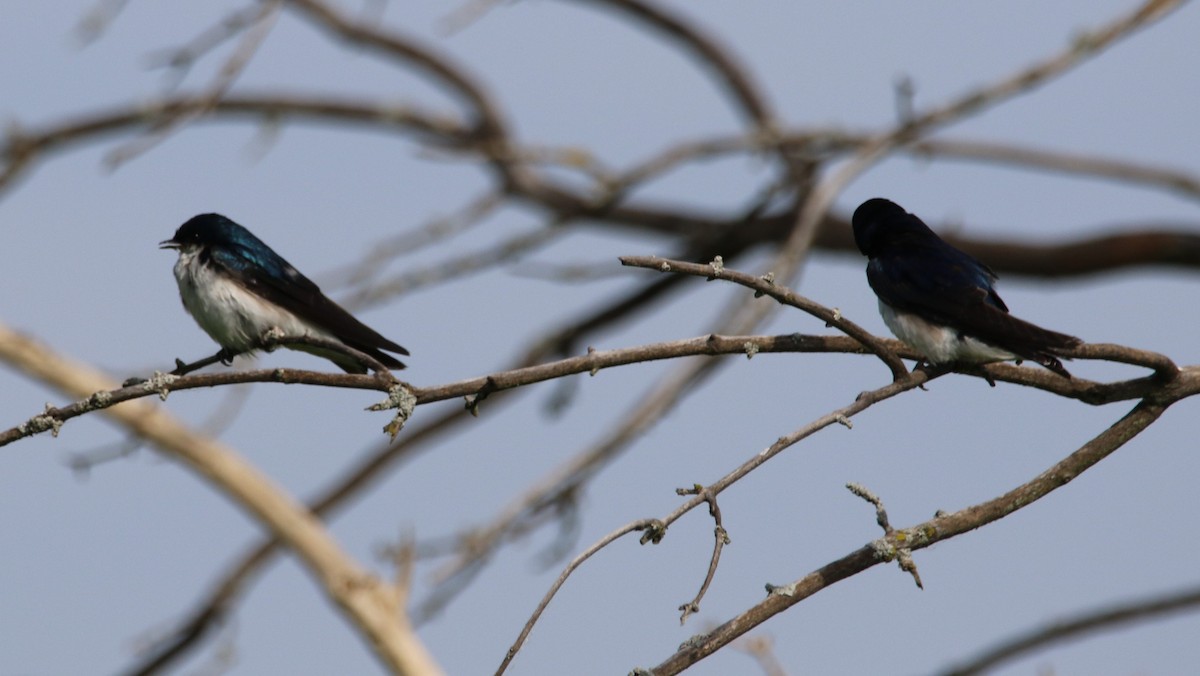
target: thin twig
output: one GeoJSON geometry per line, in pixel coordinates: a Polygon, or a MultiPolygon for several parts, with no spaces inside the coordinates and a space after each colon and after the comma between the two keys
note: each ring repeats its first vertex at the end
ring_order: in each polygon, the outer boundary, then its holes
{"type": "Polygon", "coordinates": [[[680,624],[684,624],[689,616],[700,611],[700,603],[707,592],[715,575],[723,548],[731,542],[723,523],[721,512],[716,499],[716,495],[710,493],[702,486],[698,484],[690,489],[676,489],[677,495],[697,495],[705,498],[709,505],[709,514],[714,518],[714,546],[705,578],[696,596],[690,601],[682,605],[677,609],[681,611],[680,624]]]}
{"type": "MultiPolygon", "coordinates": [[[[105,158],[107,166],[114,169],[154,147],[190,121],[207,114],[230,89],[269,35],[284,0],[270,0],[255,7],[244,20],[248,29],[234,52],[224,64],[213,81],[201,96],[203,103],[198,106],[164,118],[149,128],[144,136],[131,140],[109,152],[105,158]]],[[[229,29],[230,35],[243,28],[238,19],[229,29]]]]}
{"type": "Polygon", "coordinates": [[[542,613],[569,576],[585,561],[612,542],[631,532],[643,531],[654,526],[651,520],[634,522],[621,527],[605,536],[574,558],[563,570],[535,609],[533,614],[524,626],[495,673],[498,676],[504,673],[526,639],[542,613]]]}

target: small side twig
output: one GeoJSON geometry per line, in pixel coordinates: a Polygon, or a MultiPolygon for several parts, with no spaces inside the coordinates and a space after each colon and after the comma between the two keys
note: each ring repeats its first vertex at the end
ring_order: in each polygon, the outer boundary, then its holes
{"type": "Polygon", "coordinates": [[[681,615],[680,624],[684,624],[689,616],[700,611],[700,603],[714,578],[723,547],[732,543],[725,528],[715,494],[711,493],[703,485],[697,484],[690,488],[675,489],[679,496],[694,495],[702,497],[709,505],[709,512],[715,521],[714,534],[714,547],[706,576],[699,591],[693,600],[680,606],[681,615]]]}
{"type": "MultiPolygon", "coordinates": [[[[891,527],[887,513],[881,499],[875,494],[864,486],[853,482],[846,484],[846,488],[853,494],[873,505],[876,511],[876,521],[884,532],[885,537],[892,536],[896,531],[891,527]]],[[[913,577],[917,587],[923,589],[923,585],[910,549],[898,546],[895,550],[894,556],[901,570],[909,573],[913,577]]]]}
{"type": "Polygon", "coordinates": [[[823,321],[829,326],[836,328],[861,343],[879,358],[891,370],[894,380],[902,379],[908,372],[900,357],[883,342],[855,323],[843,317],[839,311],[828,308],[775,283],[769,276],[756,276],[732,270],[717,264],[719,259],[707,265],[667,259],[655,256],[624,256],[620,258],[622,265],[705,277],[709,279],[721,278],[754,290],[757,296],[766,295],[781,303],[801,310],[823,321]]]}
{"type": "Polygon", "coordinates": [[[653,529],[656,525],[654,519],[646,519],[627,524],[605,536],[574,558],[564,569],[538,605],[533,614],[525,624],[516,640],[508,650],[495,674],[499,676],[505,672],[547,606],[566,580],[580,565],[597,552],[612,542],[632,532],[653,529]]]}

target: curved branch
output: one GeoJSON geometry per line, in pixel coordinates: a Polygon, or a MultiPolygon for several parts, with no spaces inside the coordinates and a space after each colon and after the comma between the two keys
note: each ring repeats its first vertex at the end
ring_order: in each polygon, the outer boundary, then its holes
{"type": "Polygon", "coordinates": [[[1055,621],[1041,628],[1019,635],[988,650],[972,660],[942,672],[942,676],[973,676],[1039,649],[1103,630],[1116,629],[1131,623],[1143,623],[1147,620],[1195,610],[1200,604],[1200,588],[1195,587],[1080,614],[1074,617],[1055,621]]]}
{"type": "Polygon", "coordinates": [[[745,114],[761,129],[770,129],[774,127],[773,117],[765,100],[761,95],[749,72],[737,62],[729,51],[717,43],[715,39],[702,33],[697,27],[690,25],[682,18],[671,14],[663,8],[652,6],[638,0],[587,0],[593,3],[606,6],[639,20],[645,25],[678,42],[715,73],[745,114]]]}
{"type": "MultiPolygon", "coordinates": [[[[266,122],[287,118],[313,122],[362,125],[419,136],[444,147],[480,150],[473,140],[471,129],[449,118],[412,107],[315,96],[261,94],[230,96],[214,104],[202,96],[186,95],[169,98],[152,105],[131,105],[95,112],[30,130],[9,130],[0,151],[6,164],[0,172],[0,194],[44,155],[136,128],[150,127],[212,105],[205,121],[218,117],[257,119],[266,122]]],[[[1069,278],[1144,266],[1164,266],[1200,270],[1200,233],[1157,223],[1138,223],[1104,234],[1057,244],[1029,244],[1021,242],[945,235],[946,239],[983,260],[999,273],[1048,278],[1069,278]]],[[[648,204],[591,208],[587,199],[558,189],[515,193],[519,197],[541,206],[541,199],[552,199],[551,208],[574,212],[591,222],[698,240],[723,236],[730,238],[726,255],[732,259],[732,251],[784,241],[795,221],[790,214],[768,215],[749,219],[721,217],[685,209],[648,204]]],[[[821,224],[814,245],[823,250],[857,254],[847,218],[828,214],[821,224]]],[[[644,168],[640,165],[632,174],[642,180],[644,168]]],[[[1181,176],[1169,175],[1164,180],[1179,180],[1181,176]]]]}
{"type": "Polygon", "coordinates": [[[180,95],[149,104],[128,105],[84,115],[32,131],[10,129],[0,150],[0,156],[6,163],[0,175],[0,191],[6,188],[42,154],[130,129],[151,128],[204,110],[210,113],[201,120],[208,120],[214,116],[251,117],[268,122],[285,117],[390,127],[400,131],[431,136],[439,143],[457,148],[472,144],[472,131],[451,119],[426,112],[410,106],[390,105],[370,105],[326,96],[312,97],[264,94],[253,96],[228,96],[214,103],[204,95],[180,95]]]}
{"type": "Polygon", "coordinates": [[[421,71],[468,103],[473,108],[477,133],[487,140],[498,141],[508,136],[507,127],[497,106],[486,92],[485,88],[468,75],[465,68],[452,63],[448,56],[438,53],[430,46],[421,44],[411,36],[402,36],[394,32],[385,32],[363,22],[355,21],[326,3],[315,0],[288,0],[288,6],[298,10],[316,25],[329,31],[334,35],[352,44],[373,50],[400,61],[421,71]]]}
{"type": "Polygon", "coordinates": [[[655,527],[651,520],[630,523],[610,533],[582,552],[573,559],[555,581],[535,610],[532,617],[527,621],[517,639],[507,652],[495,674],[499,676],[504,673],[545,609],[566,580],[576,569],[597,552],[616,540],[631,532],[646,530],[655,527]]]}
{"type": "MultiPolygon", "coordinates": [[[[210,588],[205,597],[172,632],[145,651],[146,655],[124,672],[129,676],[149,676],[182,659],[225,621],[250,583],[279,550],[280,540],[269,536],[243,551],[210,588]]],[[[407,427],[404,438],[378,449],[347,471],[307,504],[312,512],[321,517],[329,517],[356,495],[373,479],[402,460],[408,458],[453,429],[469,415],[465,409],[458,408],[420,425],[407,427]]],[[[491,404],[493,408],[510,398],[502,397],[491,404]]]]}

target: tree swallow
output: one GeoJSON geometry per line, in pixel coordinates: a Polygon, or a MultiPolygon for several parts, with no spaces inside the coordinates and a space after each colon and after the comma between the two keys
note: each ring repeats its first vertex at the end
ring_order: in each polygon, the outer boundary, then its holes
{"type": "Polygon", "coordinates": [[[1071,377],[1057,357],[1069,358],[1064,352],[1083,343],[1079,338],[1044,329],[1012,316],[993,286],[997,278],[993,271],[973,257],[945,242],[917,217],[887,199],[873,198],[860,205],[851,217],[855,241],[860,251],[868,257],[867,280],[878,298],[880,312],[886,325],[899,339],[924,356],[931,363],[965,362],[980,363],[1016,359],[1033,361],[1065,377],[1071,377]]]}
{"type": "MultiPolygon", "coordinates": [[[[370,356],[391,369],[403,369],[404,364],[382,350],[408,356],[408,351],[362,323],[322,293],[318,286],[245,228],[224,216],[211,213],[195,216],[179,227],[172,238],[160,243],[160,248],[178,249],[180,255],[173,269],[184,307],[204,331],[226,351],[245,352],[259,348],[265,332],[276,327],[287,336],[305,335],[338,341],[370,356]]],[[[296,346],[292,348],[324,357],[349,373],[367,373],[364,366],[346,355],[308,346],[296,346]]]]}

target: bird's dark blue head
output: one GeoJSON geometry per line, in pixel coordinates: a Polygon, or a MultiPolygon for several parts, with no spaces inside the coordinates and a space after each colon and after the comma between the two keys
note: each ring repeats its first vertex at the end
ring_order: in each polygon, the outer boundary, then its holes
{"type": "Polygon", "coordinates": [[[211,246],[239,247],[254,248],[265,245],[245,228],[220,214],[208,213],[194,216],[178,228],[173,237],[160,243],[160,248],[183,249],[205,248],[211,246]]]}
{"type": "Polygon", "coordinates": [[[852,226],[856,245],[863,254],[873,258],[889,247],[909,241],[916,240],[937,239],[935,234],[917,217],[890,200],[882,198],[872,198],[861,204],[855,211],[852,217],[852,226]]]}

